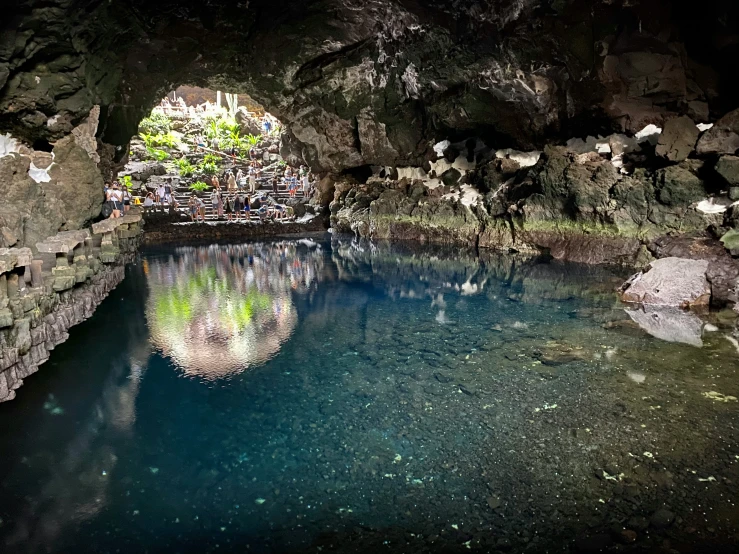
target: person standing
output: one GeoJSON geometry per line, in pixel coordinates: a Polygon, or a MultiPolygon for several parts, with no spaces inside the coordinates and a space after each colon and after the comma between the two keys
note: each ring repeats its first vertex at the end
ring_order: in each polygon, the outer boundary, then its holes
{"type": "Polygon", "coordinates": [[[250,194],[254,194],[256,191],[256,169],[253,170],[255,171],[251,171],[249,175],[249,186],[250,194]]]}
{"type": "Polygon", "coordinates": [[[165,190],[164,185],[165,184],[161,183],[157,186],[156,191],[156,195],[155,200],[158,206],[163,210],[163,204],[165,196],[165,190]]]}
{"type": "Polygon", "coordinates": [[[234,194],[234,200],[233,209],[235,216],[236,221],[240,221],[243,209],[242,198],[243,200],[243,192],[239,191],[238,193],[234,194]]]}
{"type": "Polygon", "coordinates": [[[193,222],[195,222],[197,218],[199,206],[197,200],[195,194],[191,194],[188,204],[191,220],[193,222]]]}
{"type": "Polygon", "coordinates": [[[198,205],[198,213],[202,222],[205,223],[206,208],[206,204],[205,203],[201,198],[197,197],[196,196],[196,200],[198,205]]]}
{"type": "Polygon", "coordinates": [[[230,192],[234,192],[237,190],[237,186],[236,179],[232,171],[229,171],[227,177],[228,191],[230,192]]]}
{"type": "Polygon", "coordinates": [[[122,188],[123,206],[123,210],[124,214],[130,210],[132,197],[129,191],[127,186],[124,185],[122,188]]]}
{"type": "Polygon", "coordinates": [[[210,200],[212,208],[213,214],[218,218],[220,217],[219,210],[219,196],[220,192],[214,188],[210,195],[210,200]]]}
{"type": "Polygon", "coordinates": [[[213,175],[211,179],[211,183],[214,189],[219,190],[219,192],[221,188],[219,179],[218,179],[217,175],[213,175]]]}
{"type": "Polygon", "coordinates": [[[123,210],[123,195],[120,189],[118,182],[114,182],[111,189],[108,189],[107,200],[113,203],[113,210],[109,218],[117,218],[121,217],[121,213],[123,210]]]}
{"type": "Polygon", "coordinates": [[[229,222],[233,220],[233,199],[231,195],[227,193],[224,199],[225,211],[226,217],[229,222]]]}
{"type": "Polygon", "coordinates": [[[245,223],[246,222],[250,222],[251,218],[251,199],[249,195],[245,195],[244,204],[245,223]]]}

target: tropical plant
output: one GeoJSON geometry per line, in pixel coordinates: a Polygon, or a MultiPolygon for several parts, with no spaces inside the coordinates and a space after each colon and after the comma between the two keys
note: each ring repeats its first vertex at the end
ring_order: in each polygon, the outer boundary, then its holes
{"type": "Polygon", "coordinates": [[[167,134],[171,129],[171,119],[163,113],[157,112],[152,112],[149,117],[143,119],[139,125],[139,131],[148,134],[167,134]]]}
{"type": "Polygon", "coordinates": [[[204,157],[203,162],[206,163],[212,163],[217,165],[221,162],[221,158],[219,155],[215,154],[206,154],[204,157]]]}
{"type": "Polygon", "coordinates": [[[148,145],[146,148],[148,156],[153,159],[157,161],[163,161],[169,158],[171,156],[167,152],[162,150],[156,149],[148,145]]]}
{"type": "Polygon", "coordinates": [[[198,192],[203,192],[209,190],[211,187],[205,183],[201,181],[197,181],[197,182],[191,184],[189,187],[190,190],[198,192]]]}
{"type": "Polygon", "coordinates": [[[263,136],[259,135],[255,135],[249,134],[244,137],[244,138],[248,144],[252,147],[256,147],[261,141],[263,136]]]}
{"type": "Polygon", "coordinates": [[[146,147],[159,147],[176,148],[181,142],[179,138],[170,132],[163,134],[158,134],[140,133],[139,135],[146,147]]]}
{"type": "Polygon", "coordinates": [[[200,164],[197,167],[198,172],[203,173],[209,175],[215,175],[218,171],[218,164],[211,162],[205,162],[205,161],[200,164]]]}
{"type": "Polygon", "coordinates": [[[132,178],[130,175],[127,175],[123,176],[119,179],[121,186],[128,189],[132,188],[132,178]]]}
{"type": "Polygon", "coordinates": [[[176,161],[180,175],[184,177],[188,177],[193,175],[197,168],[186,158],[184,157],[176,161]]]}

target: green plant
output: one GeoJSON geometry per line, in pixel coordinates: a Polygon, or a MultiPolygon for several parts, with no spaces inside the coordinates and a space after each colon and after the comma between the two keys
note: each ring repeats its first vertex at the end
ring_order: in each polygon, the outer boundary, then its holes
{"type": "Polygon", "coordinates": [[[197,170],[202,173],[209,175],[215,175],[218,171],[218,164],[211,162],[203,162],[197,166],[197,170]]]}
{"type": "Polygon", "coordinates": [[[171,156],[165,151],[156,149],[148,145],[146,148],[148,156],[153,159],[160,162],[166,160],[171,156]]]}
{"type": "Polygon", "coordinates": [[[193,175],[196,170],[196,168],[188,159],[184,157],[176,161],[180,175],[184,177],[188,177],[193,175]]]}
{"type": "Polygon", "coordinates": [[[205,183],[201,181],[197,181],[197,182],[191,184],[189,187],[190,190],[198,192],[203,192],[209,190],[211,187],[205,183]]]}
{"type": "Polygon", "coordinates": [[[128,189],[132,188],[132,177],[129,175],[127,175],[120,178],[120,180],[121,186],[128,189]]]}
{"type": "Polygon", "coordinates": [[[221,158],[219,155],[215,154],[206,154],[204,157],[203,162],[206,163],[212,163],[217,165],[221,162],[221,158]]]}
{"type": "Polygon", "coordinates": [[[255,135],[249,134],[244,137],[244,138],[248,144],[252,147],[256,147],[261,141],[263,136],[259,135],[255,135]]]}
{"type": "Polygon", "coordinates": [[[163,113],[157,112],[152,112],[149,117],[144,118],[139,125],[139,131],[148,134],[167,134],[171,129],[171,119],[163,113]]]}

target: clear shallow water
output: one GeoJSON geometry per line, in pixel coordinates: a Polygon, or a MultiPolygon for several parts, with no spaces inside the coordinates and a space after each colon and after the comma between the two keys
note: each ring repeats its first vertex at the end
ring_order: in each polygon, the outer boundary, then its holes
{"type": "Polygon", "coordinates": [[[561,551],[617,542],[621,528],[637,529],[637,548],[661,545],[666,540],[715,551],[734,551],[739,512],[735,504],[739,474],[738,416],[739,358],[728,317],[710,316],[716,331],[686,314],[626,313],[612,292],[624,275],[616,271],[487,254],[482,260],[460,251],[418,250],[406,246],[287,241],[223,246],[196,246],[146,252],[91,320],[74,329],[39,373],[28,379],[15,401],[0,405],[0,545],[7,552],[224,552],[348,551],[365,552],[561,551]],[[677,518],[668,528],[639,526],[665,505],[677,518]]]}

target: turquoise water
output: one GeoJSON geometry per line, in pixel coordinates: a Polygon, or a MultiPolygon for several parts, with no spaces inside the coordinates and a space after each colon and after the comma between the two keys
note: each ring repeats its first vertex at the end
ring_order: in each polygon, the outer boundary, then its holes
{"type": "Polygon", "coordinates": [[[3,552],[424,552],[565,551],[595,547],[642,550],[670,543],[718,552],[734,552],[739,514],[735,505],[739,475],[739,353],[728,312],[700,318],[679,312],[627,312],[612,293],[626,273],[512,256],[341,241],[330,243],[307,240],[230,245],[190,246],[146,251],[92,319],[71,330],[70,338],[18,392],[17,400],[0,405],[0,544],[3,552]],[[665,526],[654,515],[661,509],[673,514],[665,526]],[[620,534],[625,528],[637,534],[633,545],[620,534]]]}

